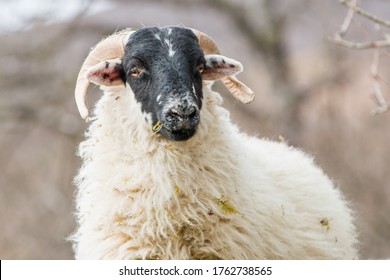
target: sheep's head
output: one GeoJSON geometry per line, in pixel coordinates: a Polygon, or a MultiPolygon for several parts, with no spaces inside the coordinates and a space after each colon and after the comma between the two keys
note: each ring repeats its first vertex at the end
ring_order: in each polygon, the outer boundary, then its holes
{"type": "Polygon", "coordinates": [[[151,116],[151,126],[158,127],[159,133],[171,140],[186,140],[192,137],[195,133],[200,120],[200,111],[202,107],[203,94],[202,89],[202,80],[221,80],[235,97],[243,103],[251,102],[254,96],[252,91],[233,76],[242,71],[241,63],[221,55],[214,41],[206,35],[196,30],[179,27],[168,27],[164,28],[145,28],[135,31],[126,31],[112,35],[101,42],[93,49],[85,61],[79,75],[75,95],[80,114],[84,119],[89,115],[85,102],[86,92],[90,82],[106,86],[128,85],[131,89],[143,112],[151,116]]]}

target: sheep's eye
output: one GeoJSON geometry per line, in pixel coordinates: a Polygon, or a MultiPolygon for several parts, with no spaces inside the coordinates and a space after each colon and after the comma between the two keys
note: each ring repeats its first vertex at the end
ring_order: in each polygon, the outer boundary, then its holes
{"type": "Polygon", "coordinates": [[[143,72],[142,69],[141,69],[137,67],[133,67],[130,71],[131,75],[134,77],[139,77],[142,73],[143,72]]]}
{"type": "Polygon", "coordinates": [[[201,74],[203,73],[205,67],[203,63],[201,64],[197,67],[198,72],[201,74]]]}

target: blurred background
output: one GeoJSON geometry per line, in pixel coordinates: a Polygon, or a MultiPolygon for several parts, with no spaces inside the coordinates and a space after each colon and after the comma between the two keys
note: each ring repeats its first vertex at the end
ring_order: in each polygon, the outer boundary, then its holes
{"type": "MultiPolygon", "coordinates": [[[[90,48],[105,36],[127,27],[182,25],[196,28],[212,36],[225,54],[242,62],[246,70],[238,77],[256,92],[256,100],[247,106],[233,100],[217,82],[215,88],[223,93],[225,106],[230,109],[232,118],[246,133],[279,141],[283,140],[312,154],[317,162],[342,190],[355,211],[361,240],[361,258],[366,259],[390,259],[390,113],[373,114],[380,103],[373,93],[380,91],[384,100],[390,100],[390,48],[354,50],[330,43],[326,38],[339,32],[349,10],[337,1],[275,0],[208,1],[204,0],[140,0],[136,1],[104,0],[94,1],[66,0],[0,0],[0,255],[0,259],[73,259],[71,244],[65,239],[76,228],[72,214],[74,207],[73,200],[75,189],[72,180],[80,165],[80,159],[75,154],[78,143],[82,140],[86,124],[79,116],[74,102],[73,93],[77,74],[90,48]]],[[[355,14],[344,38],[357,42],[366,42],[389,38],[390,29],[355,14]]],[[[388,0],[359,0],[358,5],[376,16],[389,20],[390,4],[388,0]]],[[[90,105],[101,95],[96,87],[91,94],[90,105]]]]}

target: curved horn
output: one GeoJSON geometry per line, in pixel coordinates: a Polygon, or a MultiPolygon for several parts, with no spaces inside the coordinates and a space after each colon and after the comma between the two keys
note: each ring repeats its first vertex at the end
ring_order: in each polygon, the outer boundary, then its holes
{"type": "MultiPolygon", "coordinates": [[[[221,80],[222,82],[229,91],[236,99],[245,104],[251,102],[255,97],[254,93],[251,89],[241,82],[234,76],[226,77],[221,80]]],[[[214,40],[206,34],[199,31],[195,29],[191,29],[197,37],[201,48],[205,54],[221,54],[220,50],[214,40]]]]}
{"type": "Polygon", "coordinates": [[[221,54],[219,49],[217,45],[213,39],[206,34],[195,29],[191,29],[197,37],[198,39],[199,44],[201,48],[205,54],[221,54]]]}
{"type": "Polygon", "coordinates": [[[78,109],[80,114],[83,119],[87,118],[89,114],[88,109],[86,103],[86,98],[87,90],[89,86],[89,80],[84,76],[89,68],[99,63],[108,59],[118,58],[122,58],[124,55],[124,48],[129,36],[132,31],[130,30],[125,30],[119,33],[116,33],[104,39],[95,46],[90,52],[83,64],[78,75],[77,80],[75,91],[75,98],[78,109]]]}

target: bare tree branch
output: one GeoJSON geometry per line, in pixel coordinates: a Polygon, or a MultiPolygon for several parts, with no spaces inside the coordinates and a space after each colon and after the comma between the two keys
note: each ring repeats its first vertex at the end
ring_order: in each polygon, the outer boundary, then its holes
{"type": "Polygon", "coordinates": [[[372,61],[370,72],[371,72],[371,76],[373,80],[373,95],[375,103],[377,103],[378,107],[372,112],[375,114],[380,114],[388,111],[389,110],[389,106],[386,101],[384,97],[381,89],[380,82],[381,79],[378,70],[379,61],[380,55],[379,50],[376,50],[374,54],[373,63],[372,61]]]}
{"type": "Polygon", "coordinates": [[[382,19],[368,12],[360,7],[356,5],[356,1],[340,0],[339,0],[341,4],[345,6],[364,17],[376,23],[384,26],[390,28],[390,21],[382,19]]]}
{"type": "Polygon", "coordinates": [[[381,48],[390,47],[390,39],[381,40],[368,42],[355,42],[348,40],[344,39],[343,37],[336,34],[336,35],[331,36],[327,37],[327,41],[338,45],[346,48],[357,49],[361,50],[364,49],[377,48],[381,48]]]}
{"type": "Polygon", "coordinates": [[[382,92],[380,82],[384,80],[380,77],[378,69],[380,53],[379,49],[382,49],[390,47],[390,37],[386,34],[383,35],[383,40],[377,40],[366,42],[356,42],[346,39],[345,38],[352,21],[352,19],[355,13],[360,15],[375,23],[378,27],[382,26],[390,28],[390,21],[382,19],[368,12],[357,5],[357,0],[338,0],[341,4],[348,8],[348,12],[339,31],[332,36],[326,37],[327,41],[346,48],[362,50],[365,49],[375,49],[374,56],[370,69],[371,77],[373,81],[373,88],[372,95],[374,102],[379,106],[372,112],[375,114],[380,114],[389,111],[389,105],[386,101],[382,92]]]}
{"type": "Polygon", "coordinates": [[[345,39],[344,38],[350,26],[353,17],[355,13],[356,13],[372,21],[377,24],[390,28],[390,22],[386,20],[379,18],[372,14],[357,6],[357,0],[350,0],[352,1],[344,0],[339,0],[341,4],[342,4],[348,8],[348,12],[339,31],[335,35],[327,37],[327,41],[331,42],[340,46],[353,49],[362,49],[379,48],[383,48],[390,47],[390,37],[386,37],[382,40],[378,40],[366,42],[355,42],[345,39]]]}
{"type": "MultiPolygon", "coordinates": [[[[345,36],[347,32],[352,21],[353,17],[355,13],[356,12],[352,9],[348,9],[348,12],[346,18],[345,18],[340,30],[339,31],[337,34],[338,36],[343,37],[345,36]]],[[[351,4],[355,5],[357,4],[357,0],[352,0],[351,4]]]]}

